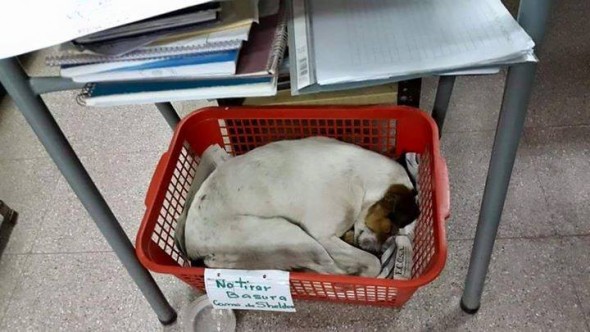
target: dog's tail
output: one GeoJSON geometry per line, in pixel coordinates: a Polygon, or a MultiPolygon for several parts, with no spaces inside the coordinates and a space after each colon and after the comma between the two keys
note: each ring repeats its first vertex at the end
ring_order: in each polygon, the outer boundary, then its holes
{"type": "Polygon", "coordinates": [[[184,211],[179,218],[178,218],[176,227],[174,237],[175,244],[179,251],[186,257],[187,257],[187,252],[185,244],[185,228],[186,218],[188,209],[188,205],[185,211],[184,211]]]}

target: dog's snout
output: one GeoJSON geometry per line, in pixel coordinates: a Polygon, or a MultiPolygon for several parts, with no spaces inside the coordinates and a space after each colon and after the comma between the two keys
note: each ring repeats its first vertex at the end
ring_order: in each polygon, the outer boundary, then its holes
{"type": "Polygon", "coordinates": [[[381,248],[381,244],[378,239],[377,236],[370,231],[361,230],[359,233],[358,240],[358,246],[362,249],[368,252],[370,252],[374,254],[378,253],[381,248]]]}
{"type": "Polygon", "coordinates": [[[362,240],[361,238],[359,245],[363,248],[369,247],[370,246],[372,241],[367,238],[363,238],[362,240]]]}
{"type": "Polygon", "coordinates": [[[360,247],[364,250],[374,254],[378,253],[380,249],[381,245],[376,241],[371,240],[367,238],[360,241],[360,247]]]}

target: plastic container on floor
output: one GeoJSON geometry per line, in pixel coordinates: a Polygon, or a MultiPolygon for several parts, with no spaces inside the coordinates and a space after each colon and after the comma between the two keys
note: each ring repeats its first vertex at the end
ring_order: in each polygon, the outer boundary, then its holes
{"type": "Polygon", "coordinates": [[[204,267],[191,265],[175,247],[173,238],[177,219],[184,209],[187,196],[201,153],[212,144],[218,144],[234,155],[239,155],[272,141],[317,136],[326,136],[355,144],[393,158],[407,152],[417,152],[420,156],[418,176],[420,216],[417,222],[413,244],[412,278],[408,280],[381,279],[341,275],[326,275],[308,272],[294,272],[290,274],[291,291],[294,298],[389,306],[402,306],[418,288],[434,280],[441,272],[445,264],[447,247],[445,228],[445,221],[449,215],[449,193],[447,169],[439,151],[438,130],[432,119],[420,110],[402,106],[347,107],[339,106],[323,107],[214,107],[198,110],[183,119],[176,129],[168,151],[163,154],[158,164],[146,196],[146,211],[137,237],[136,252],[142,264],[152,271],[174,275],[196,288],[204,289],[204,267]]]}
{"type": "Polygon", "coordinates": [[[219,332],[234,332],[236,329],[236,316],[232,309],[214,309],[207,296],[208,295],[202,295],[189,304],[186,309],[183,316],[183,332],[200,332],[204,331],[219,332]]]}

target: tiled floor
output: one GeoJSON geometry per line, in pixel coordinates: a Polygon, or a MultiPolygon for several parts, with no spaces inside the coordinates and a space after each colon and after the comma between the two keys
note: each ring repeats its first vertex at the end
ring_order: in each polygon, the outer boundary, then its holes
{"type": "MultiPolygon", "coordinates": [[[[327,330],[538,330],[590,331],[590,142],[590,39],[590,21],[585,18],[590,2],[565,0],[557,1],[541,58],[537,81],[506,204],[480,312],[474,316],[463,315],[458,306],[469,257],[503,87],[504,75],[458,78],[442,141],[450,172],[453,215],[448,224],[449,258],[443,274],[433,283],[422,290],[401,310],[298,302],[296,314],[248,312],[238,313],[238,330],[292,330],[296,331],[327,330]]],[[[5,246],[0,262],[0,331],[40,330],[149,331],[163,329],[152,312],[12,102],[6,98],[0,105],[0,198],[19,211],[21,219],[8,238],[3,233],[0,247],[5,246]]],[[[134,238],[143,210],[143,196],[158,156],[165,149],[171,132],[153,105],[100,109],[78,107],[73,100],[74,92],[47,94],[45,100],[130,237],[134,238]]],[[[183,284],[168,276],[155,276],[172,304],[179,312],[196,295],[183,284]]],[[[52,73],[43,65],[43,52],[28,58],[27,67],[32,74],[52,73]]],[[[435,80],[425,79],[423,108],[430,108],[435,80]]],[[[204,103],[176,104],[182,115],[204,103]]]]}

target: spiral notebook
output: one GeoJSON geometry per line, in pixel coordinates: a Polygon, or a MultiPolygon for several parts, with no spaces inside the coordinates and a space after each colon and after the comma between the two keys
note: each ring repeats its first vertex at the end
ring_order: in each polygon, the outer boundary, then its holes
{"type": "Polygon", "coordinates": [[[171,46],[153,47],[136,50],[121,56],[109,56],[92,53],[77,53],[53,55],[46,58],[46,64],[50,66],[70,66],[103,63],[112,63],[139,60],[159,59],[178,56],[182,56],[238,49],[243,41],[236,38],[236,40],[205,42],[199,44],[186,46],[171,46]]]}
{"type": "Polygon", "coordinates": [[[237,97],[268,96],[276,94],[276,77],[239,77],[233,78],[198,80],[166,81],[108,82],[89,84],[78,97],[78,102],[87,106],[111,106],[137,104],[144,104],[162,102],[205,99],[211,99],[237,97]]]}
{"type": "MultiPolygon", "coordinates": [[[[131,80],[165,78],[188,78],[227,75],[232,75],[235,73],[238,54],[238,50],[230,50],[226,51],[171,58],[153,61],[143,62],[130,62],[125,66],[121,68],[114,68],[107,70],[103,70],[99,72],[72,76],[73,81],[85,83],[90,82],[118,81],[131,80]]],[[[64,73],[67,68],[61,71],[62,76],[66,77],[68,76],[64,73]]],[[[106,65],[112,65],[108,63],[106,65]]]]}

